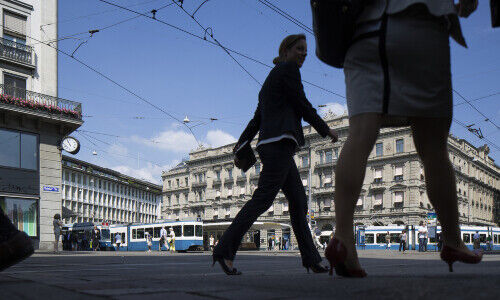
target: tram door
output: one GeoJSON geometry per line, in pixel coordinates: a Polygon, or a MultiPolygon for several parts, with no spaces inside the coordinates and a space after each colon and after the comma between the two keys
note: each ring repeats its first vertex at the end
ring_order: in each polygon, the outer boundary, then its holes
{"type": "Polygon", "coordinates": [[[260,231],[258,230],[254,232],[253,233],[253,241],[255,244],[257,249],[260,249],[260,231]]]}

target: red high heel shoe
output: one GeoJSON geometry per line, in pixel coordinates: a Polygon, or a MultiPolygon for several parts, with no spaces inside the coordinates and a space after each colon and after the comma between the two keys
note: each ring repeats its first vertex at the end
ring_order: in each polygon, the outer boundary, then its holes
{"type": "Polygon", "coordinates": [[[457,261],[469,264],[476,264],[480,262],[481,262],[483,254],[482,252],[475,252],[474,255],[470,255],[458,250],[445,245],[442,250],[440,255],[441,259],[447,263],[448,263],[450,272],[453,272],[453,266],[452,268],[453,263],[457,261]]]}
{"type": "Polygon", "coordinates": [[[333,238],[329,243],[325,251],[325,256],[330,263],[329,275],[333,275],[333,269],[335,269],[336,274],[340,276],[347,277],[358,277],[360,278],[368,276],[364,269],[349,269],[345,266],[345,262],[347,257],[347,250],[345,246],[337,239],[333,238]]]}

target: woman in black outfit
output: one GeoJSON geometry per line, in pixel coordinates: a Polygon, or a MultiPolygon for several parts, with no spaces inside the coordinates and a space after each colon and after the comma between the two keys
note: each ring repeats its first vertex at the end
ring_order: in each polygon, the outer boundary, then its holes
{"type": "Polygon", "coordinates": [[[303,185],[293,157],[297,148],[304,145],[304,137],[301,123],[302,119],[311,124],[322,137],[329,136],[334,143],[338,139],[335,131],[327,126],[306,98],[304,93],[299,70],[307,56],[307,45],[305,35],[300,34],[287,36],[282,42],[279,49],[279,56],[272,61],[276,66],[272,69],[265,81],[259,94],[259,102],[253,118],[249,123],[239,139],[233,151],[235,153],[252,140],[259,131],[257,150],[263,165],[257,188],[254,193],[252,199],[245,204],[221,238],[213,253],[213,262],[219,262],[224,271],[229,275],[241,275],[232,265],[237,250],[244,235],[259,216],[271,206],[280,188],[289,202],[291,223],[299,245],[303,266],[318,274],[329,270],[320,265],[321,258],[313,243],[311,234],[306,220],[307,206],[307,199],[303,185]]]}

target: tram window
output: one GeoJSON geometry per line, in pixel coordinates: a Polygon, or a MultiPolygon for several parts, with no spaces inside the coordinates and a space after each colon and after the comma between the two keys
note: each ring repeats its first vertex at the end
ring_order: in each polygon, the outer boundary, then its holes
{"type": "Polygon", "coordinates": [[[153,228],[145,228],[145,232],[148,232],[152,238],[153,236],[153,228]]]}
{"type": "Polygon", "coordinates": [[[175,225],[177,226],[173,226],[173,230],[175,234],[176,237],[178,237],[182,236],[182,226],[180,225],[175,225]]]}
{"type": "Polygon", "coordinates": [[[400,234],[398,233],[391,233],[390,235],[391,239],[391,243],[400,243],[400,234]]]}
{"type": "Polygon", "coordinates": [[[137,230],[136,229],[132,229],[132,237],[133,239],[137,239],[137,230]]]}
{"type": "Polygon", "coordinates": [[[373,244],[374,242],[374,234],[365,234],[365,243],[368,244],[373,244]]]}
{"type": "Polygon", "coordinates": [[[386,242],[385,238],[386,234],[387,233],[379,233],[378,235],[377,233],[376,239],[376,243],[383,244],[387,243],[386,242]]]}
{"type": "Polygon", "coordinates": [[[495,244],[499,244],[500,242],[500,235],[494,235],[494,242],[495,244]]]}
{"type": "Polygon", "coordinates": [[[194,225],[184,225],[184,236],[190,236],[188,237],[194,236],[194,225]]]}
{"type": "Polygon", "coordinates": [[[470,243],[470,234],[463,234],[463,239],[464,243],[470,243]]]}
{"type": "Polygon", "coordinates": [[[135,238],[140,239],[144,239],[144,228],[139,228],[141,229],[137,229],[137,237],[135,238]]]}
{"type": "Polygon", "coordinates": [[[196,236],[198,237],[202,237],[203,235],[203,229],[202,225],[196,225],[195,228],[196,236]]]}
{"type": "Polygon", "coordinates": [[[154,227],[153,236],[155,238],[160,238],[161,229],[163,228],[160,227],[154,227]]]}
{"type": "Polygon", "coordinates": [[[486,241],[486,234],[480,234],[480,241],[481,243],[485,243],[486,241]]]}

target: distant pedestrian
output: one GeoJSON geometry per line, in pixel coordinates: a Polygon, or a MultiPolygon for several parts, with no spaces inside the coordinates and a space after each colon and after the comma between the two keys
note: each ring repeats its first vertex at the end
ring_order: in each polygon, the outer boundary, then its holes
{"type": "Polygon", "coordinates": [[[443,245],[442,234],[440,233],[438,233],[436,234],[437,238],[437,243],[438,251],[441,251],[443,245]]]}
{"type": "Polygon", "coordinates": [[[151,234],[150,233],[146,231],[145,233],[145,237],[148,249],[147,253],[148,252],[151,252],[152,240],[151,234]]]}
{"type": "Polygon", "coordinates": [[[167,232],[165,228],[166,227],[162,227],[161,231],[160,232],[159,250],[160,252],[163,244],[167,249],[168,252],[169,248],[167,241],[168,237],[168,236],[167,232]]]}
{"type": "Polygon", "coordinates": [[[115,243],[117,246],[117,251],[121,250],[120,249],[120,245],[122,244],[122,240],[121,233],[116,233],[115,238],[115,243]]]}
{"type": "Polygon", "coordinates": [[[486,250],[491,251],[492,249],[492,241],[493,243],[491,235],[489,235],[486,240],[486,250]]]}
{"type": "Polygon", "coordinates": [[[213,251],[214,247],[215,240],[213,236],[214,235],[210,235],[209,242],[210,251],[213,251]]]}
{"type": "Polygon", "coordinates": [[[170,227],[169,230],[169,245],[170,251],[171,253],[175,252],[175,236],[176,238],[175,232],[174,232],[172,227],[170,227]]]}
{"type": "Polygon", "coordinates": [[[423,252],[426,251],[426,241],[428,232],[427,229],[426,225],[422,222],[421,221],[421,226],[418,231],[419,247],[419,252],[423,252]]]}
{"type": "Polygon", "coordinates": [[[403,254],[404,253],[406,249],[407,235],[405,230],[403,230],[400,236],[400,240],[399,251],[403,250],[403,254]]]}
{"type": "Polygon", "coordinates": [[[92,247],[93,251],[95,251],[99,250],[100,233],[99,228],[98,230],[97,226],[94,226],[94,230],[93,228],[91,239],[92,239],[92,247]]]}
{"type": "Polygon", "coordinates": [[[386,245],[386,250],[390,250],[391,246],[391,239],[390,234],[388,231],[385,237],[386,245]]]}
{"type": "Polygon", "coordinates": [[[480,249],[480,236],[477,230],[476,232],[473,236],[473,248],[476,249],[480,249]]]}
{"type": "Polygon", "coordinates": [[[58,246],[61,234],[61,230],[63,225],[61,221],[61,217],[60,214],[55,214],[54,216],[53,223],[53,227],[55,239],[54,244],[54,253],[58,253],[59,251],[58,246]]]}

